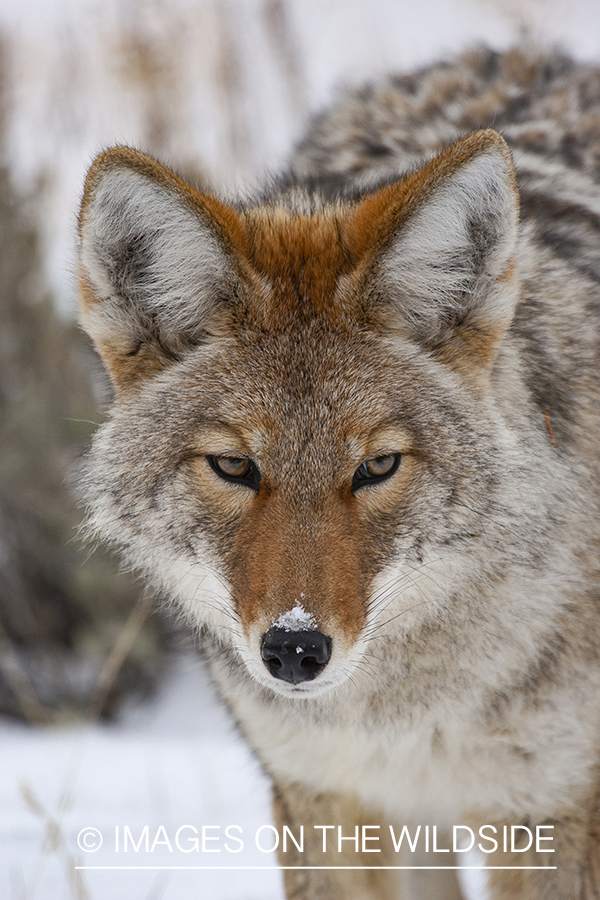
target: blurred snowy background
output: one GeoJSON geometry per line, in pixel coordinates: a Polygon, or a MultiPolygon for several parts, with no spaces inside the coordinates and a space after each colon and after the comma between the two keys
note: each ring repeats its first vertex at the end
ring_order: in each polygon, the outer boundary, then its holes
{"type": "MultiPolygon", "coordinates": [[[[75,213],[86,169],[98,150],[116,143],[130,143],[163,159],[194,181],[226,193],[247,190],[284,164],[309,115],[327,103],[339,86],[422,65],[479,42],[503,49],[522,38],[559,47],[580,59],[600,62],[600,0],[273,0],[0,0],[0,714],[0,896],[15,900],[188,900],[282,900],[278,871],[78,870],[75,865],[115,866],[114,828],[128,824],[135,836],[148,824],[151,842],[162,824],[170,838],[181,825],[239,825],[248,836],[270,821],[268,785],[215,698],[199,660],[172,620],[154,611],[157,601],[118,571],[118,564],[104,553],[84,551],[74,535],[80,517],[71,491],[77,458],[103,413],[110,392],[96,359],[75,326],[75,213]],[[106,842],[97,853],[82,852],[76,836],[84,826],[98,828],[106,842]]],[[[274,866],[275,860],[248,841],[240,856],[172,853],[160,843],[153,854],[137,853],[138,864],[274,866]]],[[[474,898],[482,894],[474,880],[467,887],[474,898]]]]}

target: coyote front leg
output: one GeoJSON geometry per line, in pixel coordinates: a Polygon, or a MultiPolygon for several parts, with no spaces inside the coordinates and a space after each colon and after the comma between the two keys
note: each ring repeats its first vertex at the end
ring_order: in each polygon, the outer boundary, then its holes
{"type": "Polygon", "coordinates": [[[277,825],[280,833],[286,825],[297,836],[300,832],[300,826],[304,826],[305,842],[303,852],[299,852],[292,842],[288,842],[285,854],[280,843],[280,865],[303,867],[283,872],[287,900],[401,900],[400,873],[380,867],[399,865],[396,855],[380,842],[381,853],[356,852],[354,841],[342,841],[342,850],[338,853],[338,825],[345,836],[354,835],[356,826],[371,825],[382,825],[376,816],[366,814],[354,798],[328,793],[313,795],[299,785],[275,785],[274,806],[277,825]],[[379,868],[362,869],[358,868],[329,870],[310,868],[315,866],[355,867],[366,866],[379,868]],[[323,830],[314,826],[335,825],[335,829],[326,832],[326,851],[323,850],[323,830]]]}
{"type": "Polygon", "coordinates": [[[289,869],[285,871],[286,900],[412,900],[460,900],[460,893],[454,871],[403,871],[386,868],[407,865],[434,865],[430,854],[424,854],[418,858],[413,854],[395,854],[392,843],[385,840],[382,818],[366,813],[356,799],[336,794],[313,795],[300,786],[296,785],[275,787],[274,804],[280,834],[286,824],[296,837],[304,824],[305,844],[302,853],[289,840],[285,854],[280,843],[280,861],[283,866],[302,866],[302,869],[289,869]],[[379,825],[381,830],[366,833],[382,835],[377,843],[379,852],[362,852],[362,829],[364,825],[379,825]],[[345,836],[353,836],[357,825],[361,836],[359,853],[353,841],[343,841],[341,853],[338,849],[338,825],[345,836]],[[327,835],[325,852],[323,848],[323,830],[313,826],[336,825],[327,835]],[[355,867],[351,869],[337,868],[333,870],[309,868],[316,866],[355,867]]]}

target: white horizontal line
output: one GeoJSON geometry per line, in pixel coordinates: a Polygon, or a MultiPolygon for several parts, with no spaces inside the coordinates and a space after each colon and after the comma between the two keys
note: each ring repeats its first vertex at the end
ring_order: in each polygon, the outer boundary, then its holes
{"type": "Polygon", "coordinates": [[[75,866],[75,870],[214,870],[225,871],[272,870],[276,871],[287,870],[392,870],[523,870],[556,870],[557,866],[488,866],[484,865],[474,866],[343,866],[275,866],[268,866],[75,866]]]}

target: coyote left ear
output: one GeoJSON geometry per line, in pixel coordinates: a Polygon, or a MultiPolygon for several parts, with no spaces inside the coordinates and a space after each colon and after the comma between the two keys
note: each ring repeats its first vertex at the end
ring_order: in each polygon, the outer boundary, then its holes
{"type": "Polygon", "coordinates": [[[88,172],[79,221],[80,256],[81,322],[102,355],[118,392],[127,389],[158,372],[191,347],[223,329],[241,287],[235,245],[241,240],[241,225],[235,211],[210,195],[198,193],[153,158],[127,147],[117,147],[100,154],[88,172]]]}
{"type": "Polygon", "coordinates": [[[473,133],[403,181],[384,189],[364,203],[363,215],[378,206],[377,244],[372,257],[375,292],[379,298],[386,327],[398,328],[457,368],[482,370],[491,366],[499,341],[513,318],[517,292],[514,260],[518,223],[519,198],[511,156],[506,144],[498,133],[487,130],[473,133]]]}

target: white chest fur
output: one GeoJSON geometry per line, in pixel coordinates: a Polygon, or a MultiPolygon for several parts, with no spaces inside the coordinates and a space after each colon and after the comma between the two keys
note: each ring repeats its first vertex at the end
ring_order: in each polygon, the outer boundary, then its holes
{"type": "Polygon", "coordinates": [[[516,703],[506,712],[503,727],[491,729],[472,710],[438,707],[413,717],[409,727],[380,715],[379,723],[359,704],[336,705],[335,721],[318,720],[292,704],[271,705],[246,697],[243,703],[234,704],[246,733],[268,767],[280,780],[300,782],[316,792],[331,791],[358,796],[365,808],[380,812],[392,822],[441,825],[447,827],[465,822],[471,814],[493,820],[549,816],[584,789],[590,777],[590,760],[593,756],[594,732],[586,727],[584,716],[564,692],[536,710],[521,711],[516,703]]]}

